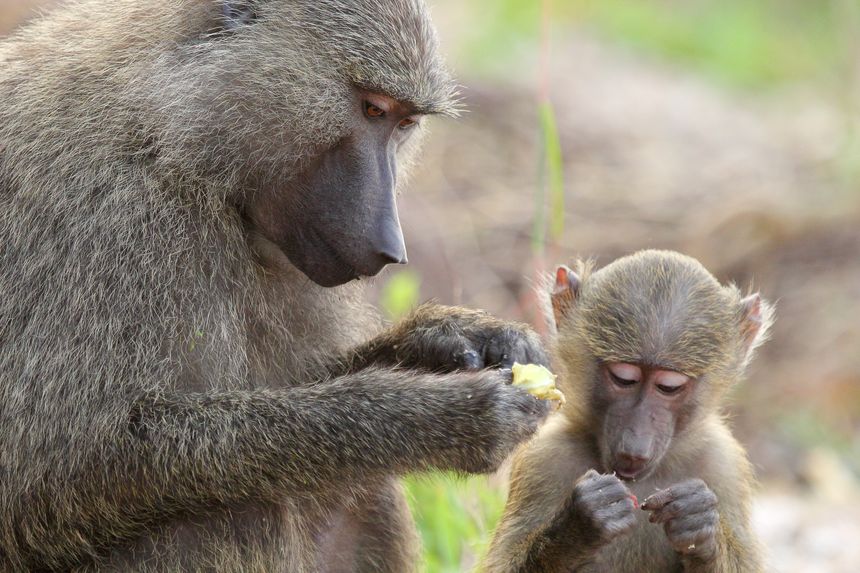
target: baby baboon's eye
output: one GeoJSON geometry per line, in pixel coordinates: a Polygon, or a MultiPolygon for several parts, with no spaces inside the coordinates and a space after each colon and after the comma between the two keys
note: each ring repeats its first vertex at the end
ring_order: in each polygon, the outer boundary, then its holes
{"type": "Polygon", "coordinates": [[[631,386],[637,383],[637,381],[629,379],[622,378],[613,373],[609,372],[614,382],[620,386],[631,386]]]}
{"type": "Polygon", "coordinates": [[[673,371],[659,371],[654,375],[657,379],[656,388],[662,393],[666,395],[671,395],[679,393],[684,388],[690,380],[689,376],[673,371]]]}
{"type": "Polygon", "coordinates": [[[666,385],[658,384],[657,389],[664,394],[670,395],[678,393],[683,387],[683,385],[679,386],[670,386],[666,385]]]}
{"type": "Polygon", "coordinates": [[[642,372],[640,368],[632,364],[620,363],[609,363],[607,367],[610,377],[615,384],[624,387],[631,386],[639,382],[642,377],[642,372]]]}

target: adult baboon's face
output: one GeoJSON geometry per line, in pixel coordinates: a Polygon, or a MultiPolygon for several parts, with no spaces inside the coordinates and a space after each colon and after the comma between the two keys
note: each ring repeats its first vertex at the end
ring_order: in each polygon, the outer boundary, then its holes
{"type": "Polygon", "coordinates": [[[248,165],[252,192],[245,199],[244,216],[251,229],[282,251],[290,262],[320,286],[333,287],[360,277],[377,275],[385,265],[406,263],[406,249],[396,207],[396,190],[401,164],[409,159],[424,115],[452,113],[452,86],[437,56],[435,35],[422,0],[265,0],[253,2],[226,2],[224,14],[229,36],[225,43],[243,54],[244,69],[234,80],[247,89],[236,109],[248,109],[244,121],[260,122],[262,136],[246,135],[240,146],[254,158],[248,165]],[[280,164],[271,166],[271,157],[282,157],[280,164]],[[283,157],[285,148],[293,157],[283,157]]]}
{"type": "Polygon", "coordinates": [[[328,287],[340,285],[359,277],[376,275],[386,264],[406,262],[406,252],[395,201],[396,187],[417,146],[424,116],[457,114],[456,91],[437,53],[435,33],[422,0],[186,0],[173,3],[176,18],[186,23],[182,34],[170,36],[154,47],[158,55],[132,84],[131,98],[145,98],[145,119],[154,125],[142,127],[161,161],[172,164],[165,171],[205,189],[203,200],[220,210],[223,200],[239,210],[248,231],[264,260],[282,255],[317,284],[328,287]]]}
{"type": "Polygon", "coordinates": [[[308,162],[297,176],[290,178],[284,188],[273,187],[260,192],[250,203],[247,212],[249,223],[268,240],[278,246],[292,263],[316,283],[328,287],[340,285],[360,277],[377,275],[387,264],[405,264],[407,260],[405,243],[398,216],[396,201],[398,151],[414,134],[422,118],[412,106],[381,94],[354,89],[346,132],[333,146],[323,150],[308,162]]]}

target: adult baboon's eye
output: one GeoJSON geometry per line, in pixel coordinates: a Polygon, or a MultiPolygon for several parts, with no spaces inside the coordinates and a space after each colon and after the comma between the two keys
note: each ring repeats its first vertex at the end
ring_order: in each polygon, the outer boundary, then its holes
{"type": "Polygon", "coordinates": [[[413,119],[409,118],[405,118],[398,124],[398,128],[402,130],[407,130],[417,125],[417,121],[413,119]]]}
{"type": "Polygon", "coordinates": [[[385,111],[369,102],[365,102],[365,113],[367,117],[376,119],[381,118],[385,116],[385,111]]]}

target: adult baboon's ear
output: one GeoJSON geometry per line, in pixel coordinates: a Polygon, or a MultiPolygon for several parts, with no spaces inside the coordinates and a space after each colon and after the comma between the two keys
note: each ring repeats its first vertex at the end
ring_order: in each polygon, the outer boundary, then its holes
{"type": "Polygon", "coordinates": [[[223,26],[225,30],[233,30],[242,26],[247,25],[255,21],[257,17],[257,2],[254,0],[221,0],[222,13],[223,19],[223,26]]]}
{"type": "Polygon", "coordinates": [[[579,295],[581,283],[579,276],[568,267],[564,265],[560,265],[556,271],[554,283],[551,296],[551,300],[554,319],[557,327],[568,314],[573,308],[579,295]]]}

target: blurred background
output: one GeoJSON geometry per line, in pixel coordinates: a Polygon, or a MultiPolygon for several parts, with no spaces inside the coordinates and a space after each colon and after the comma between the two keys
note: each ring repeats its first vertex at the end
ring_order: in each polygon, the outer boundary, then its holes
{"type": "MultiPolygon", "coordinates": [[[[400,203],[411,266],[387,271],[375,284],[372,295],[393,320],[424,299],[478,307],[543,328],[531,288],[537,273],[579,256],[595,256],[601,265],[639,248],[674,248],[698,258],[721,280],[753,286],[779,305],[775,332],[727,409],[735,432],[748,448],[761,480],[755,511],[756,526],[769,550],[772,571],[853,573],[860,569],[860,185],[860,0],[432,0],[431,4],[449,62],[462,85],[467,112],[459,121],[435,121],[421,163],[400,203]]],[[[406,480],[425,545],[425,569],[428,573],[469,571],[484,550],[505,499],[505,470],[489,477],[423,476],[406,480]]],[[[8,33],[51,0],[0,0],[0,35],[8,33]]]]}

